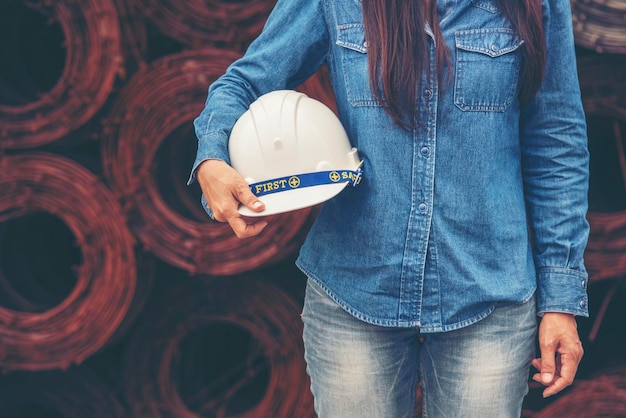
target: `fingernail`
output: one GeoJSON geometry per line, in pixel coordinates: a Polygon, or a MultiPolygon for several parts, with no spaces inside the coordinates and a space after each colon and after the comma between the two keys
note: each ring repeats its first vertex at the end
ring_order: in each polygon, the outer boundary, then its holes
{"type": "Polygon", "coordinates": [[[548,383],[552,381],[552,374],[548,373],[543,373],[542,376],[542,380],[544,383],[548,383]]]}
{"type": "Polygon", "coordinates": [[[261,208],[262,204],[263,203],[259,201],[255,201],[257,202],[254,202],[252,206],[253,206],[253,209],[257,209],[261,208]]]}

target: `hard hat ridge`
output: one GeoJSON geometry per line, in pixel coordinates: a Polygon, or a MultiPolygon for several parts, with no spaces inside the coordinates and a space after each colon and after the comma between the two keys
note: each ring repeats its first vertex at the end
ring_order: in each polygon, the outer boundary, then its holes
{"type": "MultiPolygon", "coordinates": [[[[298,136],[295,118],[297,114],[298,104],[303,95],[294,91],[289,94],[280,95],[280,100],[272,99],[268,100],[263,96],[251,104],[248,112],[255,129],[255,136],[260,147],[261,156],[267,166],[279,164],[289,158],[297,158],[297,148],[298,136]]],[[[240,125],[246,123],[245,114],[237,121],[240,125]]]]}

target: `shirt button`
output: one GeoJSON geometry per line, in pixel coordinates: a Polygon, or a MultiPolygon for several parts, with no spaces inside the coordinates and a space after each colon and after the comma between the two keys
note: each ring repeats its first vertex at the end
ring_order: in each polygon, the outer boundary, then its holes
{"type": "Polygon", "coordinates": [[[582,280],[581,283],[581,287],[584,289],[588,288],[587,287],[587,282],[586,280],[582,280]]]}
{"type": "Polygon", "coordinates": [[[499,50],[498,46],[494,44],[493,43],[490,47],[491,51],[496,52],[499,50]]]}
{"type": "Polygon", "coordinates": [[[424,93],[423,94],[426,99],[430,99],[432,96],[432,90],[428,89],[425,89],[424,93]]]}
{"type": "Polygon", "coordinates": [[[367,41],[364,41],[363,43],[363,47],[366,48],[368,47],[368,45],[367,41]]]}
{"type": "Polygon", "coordinates": [[[418,210],[421,212],[426,212],[428,207],[427,204],[423,203],[420,203],[418,206],[418,210]]]}
{"type": "Polygon", "coordinates": [[[429,155],[430,153],[430,149],[426,146],[425,146],[420,149],[420,151],[421,155],[425,157],[429,155]]]}
{"type": "Polygon", "coordinates": [[[582,299],[579,304],[579,305],[582,309],[586,309],[587,307],[587,301],[584,299],[582,299]]]}

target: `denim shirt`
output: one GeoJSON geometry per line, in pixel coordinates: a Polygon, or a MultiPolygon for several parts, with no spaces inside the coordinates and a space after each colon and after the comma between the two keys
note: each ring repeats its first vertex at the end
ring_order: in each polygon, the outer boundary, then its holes
{"type": "Polygon", "coordinates": [[[451,77],[438,83],[435,67],[435,43],[429,26],[425,24],[431,64],[430,77],[423,76],[418,91],[420,129],[404,130],[393,122],[369,90],[367,52],[360,0],[279,0],[263,31],[243,57],[232,64],[225,74],[210,86],[205,108],[194,122],[199,143],[190,183],[200,162],[211,158],[229,161],[227,147],[229,132],[235,121],[257,97],[271,90],[294,89],[325,63],[329,69],[340,119],[363,160],[363,179],[357,187],[348,188],[324,204],[300,252],[296,265],[347,311],[366,322],[383,326],[420,327],[424,333],[457,329],[486,317],[499,304],[524,302],[536,293],[538,313],[563,312],[587,316],[587,273],[582,260],[588,234],[587,212],[588,156],[585,119],[578,83],[569,0],[543,0],[543,20],[548,50],[545,77],[537,96],[522,105],[518,99],[523,42],[492,0],[437,0],[441,33],[450,51],[451,77]]]}

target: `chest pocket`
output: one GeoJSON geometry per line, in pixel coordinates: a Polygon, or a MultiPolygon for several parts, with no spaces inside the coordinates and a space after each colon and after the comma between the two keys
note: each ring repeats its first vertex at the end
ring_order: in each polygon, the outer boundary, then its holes
{"type": "Polygon", "coordinates": [[[506,28],[465,30],[455,32],[456,60],[454,95],[455,105],[463,111],[480,111],[503,112],[508,108],[516,97],[518,89],[521,55],[520,46],[523,42],[512,29],[506,28]]]}
{"type": "Polygon", "coordinates": [[[370,89],[368,73],[368,67],[367,44],[365,40],[364,25],[359,23],[341,25],[337,27],[337,38],[336,45],[338,46],[342,67],[343,76],[348,99],[351,105],[356,107],[369,106],[380,106],[380,104],[372,94],[370,89]]]}

